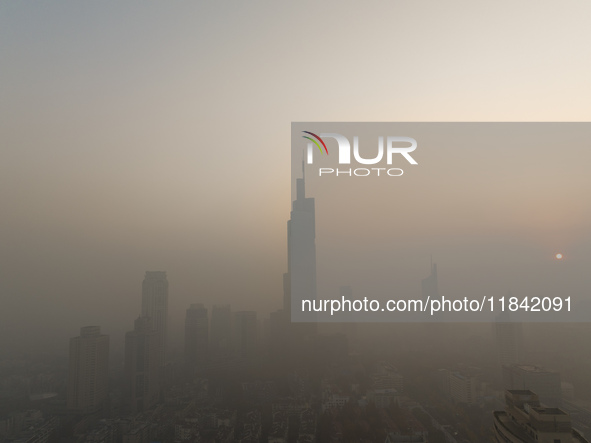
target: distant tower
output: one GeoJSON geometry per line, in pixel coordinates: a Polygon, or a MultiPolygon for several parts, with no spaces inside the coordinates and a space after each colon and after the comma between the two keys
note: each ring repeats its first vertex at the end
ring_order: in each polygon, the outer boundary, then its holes
{"type": "Polygon", "coordinates": [[[194,370],[200,364],[202,364],[208,352],[209,340],[209,326],[208,311],[203,304],[192,304],[186,312],[185,327],[185,364],[189,370],[194,370]]]}
{"type": "Polygon", "coordinates": [[[255,352],[257,345],[257,338],[258,334],[257,327],[257,313],[254,311],[240,311],[235,313],[234,324],[234,348],[237,353],[247,355],[251,355],[255,352]]]}
{"type": "Polygon", "coordinates": [[[315,198],[306,198],[305,191],[305,171],[302,179],[296,179],[296,198],[293,202],[290,219],[287,223],[288,237],[288,272],[284,277],[284,306],[290,312],[301,311],[301,300],[316,300],[317,295],[316,278],[315,218],[315,198]]]}
{"type": "Polygon", "coordinates": [[[127,394],[131,413],[136,413],[149,409],[158,402],[160,395],[160,387],[161,371],[159,365],[160,351],[158,334],[152,324],[152,319],[148,317],[139,317],[135,322],[134,331],[128,332],[125,338],[125,373],[126,385],[129,390],[127,394]]]}
{"type": "Polygon", "coordinates": [[[422,280],[421,283],[422,297],[425,302],[429,297],[431,300],[435,299],[439,299],[438,287],[437,270],[437,265],[431,261],[431,266],[430,275],[422,280]]]}
{"type": "Polygon", "coordinates": [[[67,406],[70,410],[82,413],[91,413],[100,410],[104,405],[108,397],[108,369],[109,347],[109,337],[100,333],[100,326],[89,326],[81,328],[80,336],[70,339],[69,356],[69,368],[67,392],[67,406]]]}
{"type": "Polygon", "coordinates": [[[214,305],[212,310],[211,319],[211,332],[210,347],[212,352],[216,353],[228,351],[230,349],[232,340],[232,315],[230,305],[220,306],[216,306],[214,305]]]}
{"type": "Polygon", "coordinates": [[[151,326],[157,334],[158,342],[158,367],[161,368],[161,376],[163,376],[166,357],[167,324],[168,302],[168,284],[166,272],[160,271],[151,272],[147,270],[142,285],[142,317],[147,317],[151,319],[151,326]]]}
{"type": "Polygon", "coordinates": [[[519,322],[511,322],[509,312],[506,311],[501,313],[495,318],[494,329],[495,339],[498,355],[499,362],[501,367],[505,366],[514,365],[522,362],[523,352],[523,325],[519,322]]]}

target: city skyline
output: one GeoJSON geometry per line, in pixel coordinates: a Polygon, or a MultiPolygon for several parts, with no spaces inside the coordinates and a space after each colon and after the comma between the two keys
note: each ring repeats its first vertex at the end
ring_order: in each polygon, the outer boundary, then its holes
{"type": "Polygon", "coordinates": [[[590,173],[591,107],[590,2],[433,0],[382,2],[181,2],[52,0],[44,3],[7,0],[0,5],[0,443],[270,443],[379,442],[454,443],[590,441],[591,433],[591,238],[590,173]],[[432,304],[448,301],[451,316],[434,313],[432,304]],[[532,312],[535,297],[542,311],[532,312]]]}
{"type": "MultiPolygon", "coordinates": [[[[577,4],[577,13],[547,1],[535,8],[506,1],[491,7],[454,2],[449,8],[432,1],[425,6],[398,4],[335,8],[325,3],[312,18],[300,5],[276,5],[261,13],[244,6],[185,4],[172,6],[76,5],[63,0],[42,7],[4,2],[0,7],[3,76],[1,106],[3,219],[0,291],[5,308],[0,313],[3,337],[19,336],[28,349],[58,348],[79,329],[79,316],[94,325],[109,317],[102,329],[116,335],[125,334],[138,296],[137,280],[147,269],[167,269],[178,298],[169,307],[178,324],[197,291],[210,300],[225,298],[238,309],[276,310],[280,305],[270,306],[283,291],[281,275],[286,270],[285,215],[289,210],[289,121],[590,121],[588,77],[591,67],[584,56],[589,5],[577,4]],[[398,26],[376,26],[376,17],[406,17],[398,26]],[[335,68],[341,59],[360,60],[336,76],[335,68]],[[322,25],[326,15],[343,24],[332,29],[322,25]],[[383,54],[404,60],[404,69],[383,54]],[[43,337],[43,346],[32,337],[43,337]],[[316,71],[312,66],[331,66],[316,71]]],[[[561,181],[544,186],[552,205],[539,201],[524,208],[513,207],[521,222],[504,226],[505,233],[520,229],[532,259],[551,257],[559,248],[565,255],[565,264],[575,266],[588,249],[587,224],[580,195],[586,183],[561,181]],[[536,232],[527,225],[529,212],[542,224],[536,232]]],[[[421,264],[432,252],[441,269],[450,269],[440,251],[427,248],[421,264]]],[[[566,169],[587,164],[583,158],[561,159],[566,169]]],[[[1,349],[11,349],[15,341],[0,338],[1,349]]],[[[532,175],[537,164],[520,159],[532,175]]]]}
{"type": "MultiPolygon", "coordinates": [[[[165,398],[174,392],[176,382],[186,380],[198,386],[204,376],[218,378],[250,371],[267,361],[284,360],[284,365],[294,358],[315,361],[318,350],[330,361],[344,365],[350,355],[348,347],[359,339],[358,329],[346,328],[346,333],[305,328],[291,322],[284,309],[272,315],[264,330],[256,311],[232,311],[229,305],[213,306],[210,326],[208,310],[202,303],[193,303],[188,307],[184,324],[184,354],[180,360],[166,351],[172,339],[167,335],[169,284],[166,271],[146,271],[137,305],[139,316],[125,338],[124,373],[120,400],[112,396],[107,399],[107,369],[109,360],[108,355],[109,336],[101,335],[99,326],[82,326],[80,337],[71,338],[67,394],[70,418],[77,421],[78,433],[88,431],[93,416],[113,416],[114,410],[140,418],[145,412],[153,417],[161,411],[165,398]]],[[[499,353],[498,359],[492,358],[502,369],[502,385],[509,396],[528,388],[528,405],[524,406],[541,438],[572,434],[585,441],[570,423],[580,426],[587,420],[561,409],[563,390],[560,373],[525,363],[524,350],[516,329],[520,323],[505,323],[509,318],[499,316],[491,337],[499,353]],[[563,423],[558,434],[539,422],[536,413],[559,418],[563,423]]],[[[261,432],[268,432],[269,438],[287,442],[289,425],[295,418],[301,427],[298,432],[313,441],[324,432],[318,428],[319,419],[347,408],[351,394],[345,395],[327,379],[322,381],[321,416],[299,399],[282,400],[272,408],[286,408],[290,413],[273,412],[271,428],[260,422],[250,425],[248,416],[240,418],[245,435],[251,435],[250,426],[257,428],[255,441],[260,441],[261,432]]],[[[289,263],[303,266],[304,274],[300,275],[290,266],[284,280],[290,293],[315,294],[309,285],[309,263],[313,263],[315,271],[314,199],[305,196],[305,178],[296,181],[298,187],[287,229],[288,246],[296,242],[306,247],[297,249],[288,247],[289,263]],[[304,280],[306,289],[292,288],[290,274],[304,280]]],[[[442,396],[460,405],[481,405],[491,393],[484,370],[459,364],[456,370],[441,369],[435,376],[442,396]]],[[[362,399],[380,410],[388,410],[402,399],[406,380],[392,365],[377,361],[377,370],[372,376],[372,387],[362,399]]],[[[167,435],[166,427],[157,426],[149,421],[127,424],[120,419],[101,421],[100,434],[103,442],[116,442],[116,430],[124,435],[128,432],[146,442],[155,435],[167,435]]],[[[429,275],[419,281],[423,297],[438,297],[439,291],[437,267],[431,260],[429,275]]],[[[52,418],[39,415],[33,428],[34,435],[43,435],[60,429],[52,418]]],[[[175,426],[174,436],[183,435],[189,441],[198,430],[207,429],[207,425],[189,419],[184,427],[175,426]]],[[[390,421],[386,421],[386,442],[406,433],[390,421]]],[[[418,422],[413,425],[414,438],[425,438],[434,432],[418,422]]],[[[423,340],[434,334],[440,339],[451,332],[439,326],[424,331],[423,340]]],[[[496,426],[512,429],[502,410],[493,413],[496,426]]],[[[566,403],[571,413],[580,414],[580,408],[569,395],[566,403]]],[[[339,292],[349,299],[353,297],[352,287],[339,287],[339,292]]],[[[228,424],[232,436],[237,428],[235,414],[228,424]]],[[[249,383],[243,382],[244,395],[248,398],[249,383]]],[[[207,395],[200,392],[196,398],[202,403],[207,395]]],[[[19,425],[4,425],[8,433],[19,425]]],[[[416,416],[408,415],[404,420],[416,420],[416,416]]],[[[193,399],[186,408],[196,405],[193,399]]],[[[44,393],[50,399],[56,394],[44,393]]]]}

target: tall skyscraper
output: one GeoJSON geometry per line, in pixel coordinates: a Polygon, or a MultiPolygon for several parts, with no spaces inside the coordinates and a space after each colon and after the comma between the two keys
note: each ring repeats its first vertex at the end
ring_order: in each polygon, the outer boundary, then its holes
{"type": "Polygon", "coordinates": [[[212,310],[211,319],[211,332],[210,347],[211,351],[216,353],[229,351],[232,341],[232,315],[230,305],[220,306],[214,305],[212,310]]]}
{"type": "Polygon", "coordinates": [[[305,194],[305,169],[303,178],[296,180],[296,198],[293,202],[290,218],[287,224],[288,238],[288,275],[284,277],[289,288],[288,294],[284,295],[285,299],[285,304],[291,313],[297,311],[301,312],[302,300],[316,300],[317,295],[316,278],[315,218],[315,198],[307,198],[305,194]]]}
{"type": "Polygon", "coordinates": [[[256,350],[258,340],[257,315],[255,311],[240,311],[235,313],[233,329],[234,333],[234,348],[236,352],[245,355],[252,355],[256,350]]]}
{"type": "Polygon", "coordinates": [[[430,300],[439,299],[438,286],[437,271],[437,267],[436,263],[431,262],[430,275],[422,280],[421,283],[422,298],[425,302],[430,296],[430,300]]]}
{"type": "Polygon", "coordinates": [[[108,396],[108,369],[109,347],[109,336],[100,333],[100,326],[89,326],[81,328],[80,336],[71,339],[69,349],[69,367],[67,393],[67,409],[81,413],[90,413],[98,411],[104,406],[108,396]]]}
{"type": "Polygon", "coordinates": [[[158,332],[154,329],[151,317],[139,317],[135,322],[133,331],[127,333],[125,339],[125,375],[127,390],[127,397],[131,413],[141,412],[152,407],[159,401],[160,393],[161,369],[159,365],[160,352],[158,332]]]}
{"type": "Polygon", "coordinates": [[[201,304],[192,304],[186,312],[185,327],[185,363],[188,370],[195,370],[199,364],[202,364],[208,353],[209,339],[209,327],[208,310],[201,304]]]}
{"type": "MultiPolygon", "coordinates": [[[[447,337],[450,332],[449,328],[449,324],[440,323],[439,316],[431,316],[428,308],[422,315],[422,320],[425,324],[420,329],[422,334],[425,334],[423,341],[434,351],[442,348],[447,342],[447,337]]],[[[431,303],[431,300],[440,300],[438,281],[437,264],[431,260],[430,265],[430,274],[421,280],[421,293],[423,303],[431,303]]]]}
{"type": "Polygon", "coordinates": [[[147,317],[151,319],[151,325],[156,333],[158,342],[158,365],[161,370],[161,376],[163,376],[166,359],[167,324],[168,302],[168,289],[169,287],[165,271],[147,271],[142,284],[142,317],[147,317]]]}
{"type": "Polygon", "coordinates": [[[282,358],[289,357],[296,360],[310,358],[310,354],[314,352],[316,330],[315,317],[313,313],[302,313],[302,300],[317,300],[316,275],[315,218],[315,198],[307,198],[305,194],[305,166],[302,162],[303,177],[296,180],[296,198],[292,203],[292,209],[287,225],[287,232],[288,272],[283,275],[283,309],[272,313],[269,322],[269,340],[270,350],[274,356],[282,358]]]}

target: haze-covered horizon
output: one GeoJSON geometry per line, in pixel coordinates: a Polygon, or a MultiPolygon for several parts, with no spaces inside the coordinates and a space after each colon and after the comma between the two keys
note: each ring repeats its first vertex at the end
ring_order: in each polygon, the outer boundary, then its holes
{"type": "MultiPolygon", "coordinates": [[[[9,2],[0,3],[0,138],[0,200],[2,207],[0,277],[0,349],[64,349],[68,338],[77,335],[81,326],[99,324],[104,332],[120,338],[140,313],[141,285],[145,270],[164,270],[169,277],[171,322],[178,324],[190,303],[231,304],[234,310],[248,309],[268,313],[282,306],[282,275],[287,266],[286,225],[290,209],[290,122],[295,121],[587,121],[591,118],[588,49],[590,4],[553,2],[476,4],[470,2],[334,3],[266,4],[258,8],[245,4],[162,3],[146,2],[81,4],[70,0],[47,3],[9,2]]],[[[588,240],[588,226],[576,212],[570,219],[551,218],[569,238],[588,240]]],[[[563,182],[550,185],[569,208],[583,207],[585,201],[571,201],[563,182]]],[[[589,252],[585,242],[567,252],[570,263],[589,252]]],[[[445,271],[447,258],[425,248],[425,276],[430,252],[445,271]]],[[[538,254],[552,253],[558,246],[542,245],[538,254]]],[[[582,181],[579,190],[583,196],[588,184],[582,181]]]]}

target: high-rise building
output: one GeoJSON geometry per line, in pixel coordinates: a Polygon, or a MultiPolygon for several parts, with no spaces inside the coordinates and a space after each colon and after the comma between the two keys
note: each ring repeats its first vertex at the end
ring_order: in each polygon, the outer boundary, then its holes
{"type": "Polygon", "coordinates": [[[307,358],[304,353],[313,353],[314,340],[316,331],[313,313],[302,313],[302,300],[315,300],[317,296],[316,279],[315,217],[315,203],[314,198],[307,198],[305,194],[305,168],[303,163],[303,177],[296,180],[296,198],[292,203],[292,209],[287,225],[287,245],[288,271],[283,276],[283,308],[272,313],[269,320],[269,335],[268,340],[271,352],[274,356],[284,360],[287,356],[292,359],[301,360],[307,358]],[[310,323],[291,323],[296,315],[297,320],[310,323]]]}
{"type": "Polygon", "coordinates": [[[493,411],[495,441],[504,443],[508,442],[513,443],[589,443],[579,432],[572,428],[571,419],[568,413],[558,408],[543,407],[537,395],[530,390],[507,390],[505,393],[506,411],[493,411]]]}
{"type": "Polygon", "coordinates": [[[131,413],[141,412],[152,407],[158,402],[160,395],[161,370],[159,366],[160,350],[158,333],[152,325],[152,317],[139,317],[135,322],[134,331],[128,332],[125,338],[125,375],[128,391],[127,396],[131,413]]]}
{"type": "Polygon", "coordinates": [[[211,313],[210,346],[211,351],[215,353],[226,352],[231,348],[232,340],[232,317],[231,308],[229,305],[219,306],[214,305],[211,313]]]}
{"type": "Polygon", "coordinates": [[[209,326],[208,311],[203,304],[192,304],[186,312],[185,327],[185,362],[187,369],[193,370],[207,358],[209,342],[209,326]]]}
{"type": "Polygon", "coordinates": [[[301,312],[302,300],[316,300],[317,295],[316,276],[315,218],[315,198],[307,198],[305,194],[305,170],[304,177],[296,180],[296,200],[293,201],[290,219],[287,224],[288,238],[288,273],[284,278],[284,286],[290,286],[284,289],[284,303],[293,316],[293,312],[301,312]],[[290,289],[286,295],[285,289],[290,289]]]}
{"type": "Polygon", "coordinates": [[[467,404],[472,404],[476,402],[477,398],[477,390],[478,382],[477,378],[469,374],[465,374],[460,372],[450,372],[449,377],[450,397],[455,402],[467,404]]]}
{"type": "Polygon", "coordinates": [[[560,373],[542,368],[534,365],[524,365],[521,364],[517,365],[503,366],[503,385],[506,390],[529,390],[533,391],[538,395],[539,399],[544,406],[555,407],[560,406],[562,393],[561,390],[561,380],[560,373]]]}
{"type": "Polygon", "coordinates": [[[108,397],[108,369],[109,347],[109,336],[100,333],[100,326],[89,326],[81,328],[80,336],[71,339],[69,349],[69,368],[67,392],[67,406],[70,410],[82,413],[91,413],[100,410],[105,404],[108,397]]]}
{"type": "Polygon", "coordinates": [[[497,350],[499,362],[501,366],[508,366],[517,364],[521,362],[523,345],[523,327],[521,322],[510,322],[509,312],[503,312],[496,317],[494,325],[494,331],[497,350]]]}
{"type": "Polygon", "coordinates": [[[257,313],[254,311],[240,311],[235,313],[233,329],[234,333],[234,348],[236,352],[247,355],[251,355],[256,351],[258,331],[257,330],[257,313]]]}
{"type": "Polygon", "coordinates": [[[432,262],[431,261],[430,271],[430,275],[427,277],[421,280],[421,284],[422,298],[425,303],[428,298],[432,300],[439,299],[438,287],[437,270],[437,264],[432,262]]]}
{"type": "Polygon", "coordinates": [[[168,291],[169,285],[167,279],[166,272],[160,271],[147,271],[142,284],[142,317],[147,317],[151,319],[151,325],[156,333],[158,341],[158,365],[161,371],[161,377],[164,373],[164,368],[166,360],[167,323],[168,305],[168,291]]]}

